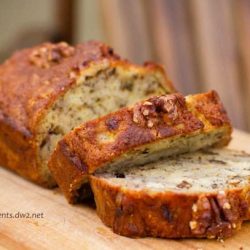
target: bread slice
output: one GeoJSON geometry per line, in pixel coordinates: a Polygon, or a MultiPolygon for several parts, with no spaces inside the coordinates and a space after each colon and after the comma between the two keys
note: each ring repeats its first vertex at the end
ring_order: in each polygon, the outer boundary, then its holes
{"type": "Polygon", "coordinates": [[[98,117],[125,106],[130,105],[141,99],[156,95],[173,92],[174,88],[166,77],[165,73],[161,66],[149,63],[142,66],[135,65],[119,58],[109,46],[99,42],[89,42],[73,47],[65,43],[52,44],[48,43],[31,48],[18,51],[0,67],[0,164],[35,182],[45,186],[54,186],[55,182],[50,173],[47,164],[48,159],[56,144],[63,135],[84,121],[98,117]]]}
{"type": "Polygon", "coordinates": [[[226,149],[210,149],[204,151],[186,154],[159,161],[141,166],[131,167],[123,166],[116,169],[111,168],[99,169],[90,178],[91,185],[94,195],[98,214],[104,223],[113,229],[118,234],[131,237],[143,237],[148,236],[170,238],[185,238],[189,237],[206,238],[225,238],[230,236],[241,227],[242,221],[250,219],[250,155],[245,153],[226,149]]]}
{"type": "Polygon", "coordinates": [[[160,158],[175,154],[193,151],[206,147],[214,145],[221,146],[225,145],[229,142],[231,134],[231,126],[222,104],[216,92],[212,91],[207,93],[190,96],[184,98],[180,93],[153,97],[141,102],[129,108],[124,108],[100,118],[88,122],[75,129],[64,137],[58,144],[49,161],[49,167],[58,184],[70,203],[74,203],[84,198],[88,187],[88,174],[94,173],[96,169],[108,167],[117,168],[125,166],[129,167],[159,160],[160,158]]]}

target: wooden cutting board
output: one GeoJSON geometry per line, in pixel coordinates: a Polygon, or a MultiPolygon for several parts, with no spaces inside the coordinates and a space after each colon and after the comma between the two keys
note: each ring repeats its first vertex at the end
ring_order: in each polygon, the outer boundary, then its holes
{"type": "MultiPolygon", "coordinates": [[[[217,249],[245,249],[250,249],[250,223],[244,223],[242,230],[233,237],[224,242],[220,242],[213,240],[173,240],[146,238],[138,239],[132,239],[113,234],[110,229],[103,225],[97,216],[92,205],[81,205],[73,206],[68,204],[63,196],[58,189],[54,190],[47,190],[37,186],[19,177],[7,170],[0,168],[0,249],[11,249],[15,250],[28,249],[87,249],[96,250],[115,249],[124,250],[131,249],[135,250],[140,249],[173,249],[184,250],[194,249],[198,250],[217,249]],[[41,214],[39,218],[1,218],[3,213],[19,213],[32,213],[41,214]]],[[[232,148],[244,150],[250,152],[250,134],[238,131],[235,131],[230,146],[232,148]]]]}

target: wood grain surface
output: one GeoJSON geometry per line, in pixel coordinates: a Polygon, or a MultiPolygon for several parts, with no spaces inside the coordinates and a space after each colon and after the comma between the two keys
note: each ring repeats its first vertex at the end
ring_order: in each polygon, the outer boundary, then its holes
{"type": "MultiPolygon", "coordinates": [[[[2,213],[43,213],[43,218],[32,219],[26,218],[0,218],[0,249],[11,249],[15,250],[30,249],[89,249],[93,250],[120,249],[124,250],[131,249],[135,250],[140,249],[170,249],[187,250],[194,249],[198,250],[217,249],[250,249],[250,223],[244,223],[242,230],[233,237],[223,242],[218,242],[214,240],[173,240],[146,238],[138,239],[132,239],[113,234],[110,229],[104,226],[98,218],[92,205],[81,205],[73,206],[68,204],[58,189],[53,191],[44,189],[33,184],[21,178],[7,170],[0,168],[0,217],[2,213]]],[[[238,131],[234,131],[233,138],[230,147],[247,151],[250,153],[250,134],[238,131]]]]}

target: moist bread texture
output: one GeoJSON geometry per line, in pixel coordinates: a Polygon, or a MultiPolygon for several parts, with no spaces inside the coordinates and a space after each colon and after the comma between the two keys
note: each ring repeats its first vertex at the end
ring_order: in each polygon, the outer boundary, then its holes
{"type": "Polygon", "coordinates": [[[10,59],[0,66],[0,164],[37,183],[49,187],[55,186],[55,182],[47,166],[47,161],[57,142],[65,134],[84,121],[98,117],[125,106],[130,105],[143,98],[166,93],[173,92],[174,88],[168,80],[162,67],[148,62],[143,66],[137,66],[119,58],[110,47],[102,43],[93,41],[73,47],[64,42],[56,44],[48,43],[16,52],[10,59]]]}
{"type": "Polygon", "coordinates": [[[58,144],[49,161],[49,167],[55,179],[63,192],[70,203],[74,203],[82,199],[87,195],[88,185],[88,175],[105,168],[119,169],[125,166],[129,167],[142,165],[151,162],[155,162],[162,158],[176,154],[198,150],[198,149],[211,146],[224,146],[229,142],[231,135],[231,126],[229,120],[217,93],[214,91],[211,92],[189,96],[185,98],[179,93],[154,97],[148,99],[138,103],[131,107],[123,108],[118,111],[88,122],[76,128],[62,139],[58,144]]]}
{"type": "Polygon", "coordinates": [[[217,238],[221,239],[232,236],[240,228],[243,221],[250,219],[250,155],[242,152],[226,149],[207,149],[199,152],[185,154],[141,166],[131,167],[123,166],[115,170],[111,168],[101,169],[90,177],[91,186],[94,194],[98,215],[106,225],[112,228],[115,233],[131,237],[144,237],[148,236],[168,238],[186,238],[190,237],[205,238],[217,238]]]}

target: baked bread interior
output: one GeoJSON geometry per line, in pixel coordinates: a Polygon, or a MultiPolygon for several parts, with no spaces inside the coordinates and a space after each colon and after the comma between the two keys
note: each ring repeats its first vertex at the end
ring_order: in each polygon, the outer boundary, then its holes
{"type": "Polygon", "coordinates": [[[94,195],[98,214],[104,223],[110,227],[118,234],[133,237],[152,236],[156,237],[177,238],[196,237],[201,238],[224,238],[230,236],[241,227],[242,221],[250,219],[250,200],[249,196],[250,184],[250,157],[247,153],[225,149],[208,149],[190,154],[185,154],[136,167],[121,166],[115,169],[107,168],[98,169],[90,178],[91,185],[94,195]]]}
{"type": "Polygon", "coordinates": [[[111,112],[123,107],[134,104],[135,102],[150,96],[162,94],[166,92],[171,92],[170,90],[163,87],[162,79],[157,79],[157,76],[152,72],[147,74],[138,72],[132,68],[130,69],[117,66],[108,66],[107,68],[99,71],[89,77],[84,74],[77,79],[77,86],[71,89],[64,95],[56,101],[54,105],[49,110],[47,114],[43,119],[40,124],[37,137],[40,149],[40,154],[41,167],[44,171],[44,175],[50,176],[47,166],[47,162],[58,141],[67,133],[80,124],[111,112]]]}

